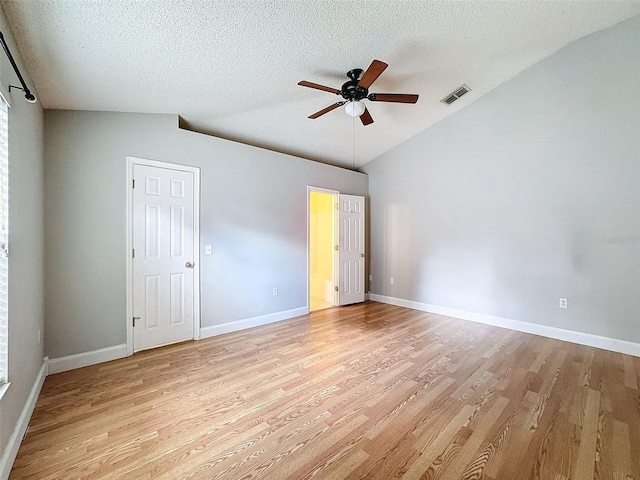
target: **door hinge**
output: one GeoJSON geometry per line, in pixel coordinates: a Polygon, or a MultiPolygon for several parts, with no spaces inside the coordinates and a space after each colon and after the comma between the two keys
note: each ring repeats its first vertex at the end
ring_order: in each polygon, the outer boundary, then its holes
{"type": "Polygon", "coordinates": [[[339,249],[339,245],[335,245],[335,250],[338,251],[339,249]]]}
{"type": "Polygon", "coordinates": [[[132,258],[135,258],[135,249],[132,249],[132,258]]]}
{"type": "Polygon", "coordinates": [[[335,291],[338,292],[339,291],[339,287],[337,286],[335,286],[335,291]]]}
{"type": "Polygon", "coordinates": [[[132,182],[132,188],[136,189],[135,188],[135,179],[133,179],[132,182]]]}
{"type": "Polygon", "coordinates": [[[132,319],[133,326],[135,329],[136,324],[136,320],[140,319],[140,317],[138,317],[134,316],[132,319]]]}
{"type": "Polygon", "coordinates": [[[339,204],[336,203],[335,206],[336,210],[340,209],[339,208],[339,204]]]}

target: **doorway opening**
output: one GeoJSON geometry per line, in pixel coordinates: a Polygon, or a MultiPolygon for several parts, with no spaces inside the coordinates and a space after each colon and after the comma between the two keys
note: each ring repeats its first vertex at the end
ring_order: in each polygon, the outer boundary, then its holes
{"type": "Polygon", "coordinates": [[[309,289],[309,311],[314,311],[336,306],[336,288],[338,284],[336,278],[337,266],[337,218],[338,192],[309,186],[308,212],[309,216],[309,277],[308,281],[309,289]]]}

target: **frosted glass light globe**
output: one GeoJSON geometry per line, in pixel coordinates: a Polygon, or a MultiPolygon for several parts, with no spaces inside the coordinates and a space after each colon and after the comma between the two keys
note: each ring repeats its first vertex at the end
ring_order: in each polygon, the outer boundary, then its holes
{"type": "Polygon", "coordinates": [[[350,101],[345,104],[345,110],[346,114],[352,117],[359,117],[364,113],[366,108],[364,104],[360,101],[350,101]]]}

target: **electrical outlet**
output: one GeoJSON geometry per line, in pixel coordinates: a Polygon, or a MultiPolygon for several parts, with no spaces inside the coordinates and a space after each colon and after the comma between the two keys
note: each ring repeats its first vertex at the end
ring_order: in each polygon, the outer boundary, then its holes
{"type": "Polygon", "coordinates": [[[562,308],[566,309],[568,306],[568,302],[566,298],[560,298],[559,301],[559,307],[562,308]]]}
{"type": "Polygon", "coordinates": [[[372,281],[373,279],[373,275],[369,275],[369,281],[372,281]]]}
{"type": "Polygon", "coordinates": [[[272,290],[273,296],[277,296],[278,294],[278,288],[273,288],[273,292],[272,290]]]}
{"type": "Polygon", "coordinates": [[[394,278],[392,277],[389,278],[389,282],[392,286],[394,283],[394,278]]]}

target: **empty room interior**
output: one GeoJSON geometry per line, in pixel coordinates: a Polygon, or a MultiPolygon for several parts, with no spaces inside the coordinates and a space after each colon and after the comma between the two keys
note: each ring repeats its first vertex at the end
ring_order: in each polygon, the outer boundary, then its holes
{"type": "Polygon", "coordinates": [[[0,0],[0,455],[0,480],[119,479],[461,479],[640,480],[640,1],[408,1],[0,0]]]}

